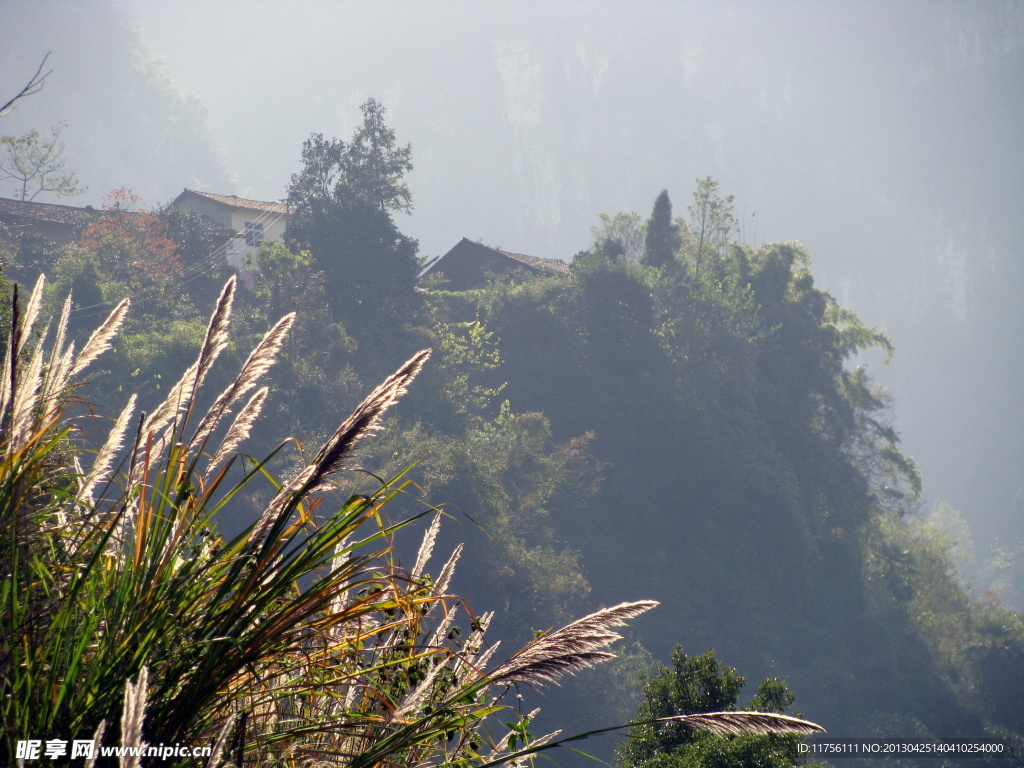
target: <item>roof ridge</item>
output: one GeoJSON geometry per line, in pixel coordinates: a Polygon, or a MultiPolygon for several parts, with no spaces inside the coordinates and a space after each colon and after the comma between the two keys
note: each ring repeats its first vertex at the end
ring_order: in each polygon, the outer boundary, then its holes
{"type": "Polygon", "coordinates": [[[254,209],[285,214],[289,212],[287,204],[276,201],[265,201],[252,198],[246,198],[235,195],[224,195],[185,188],[182,194],[191,193],[215,202],[237,208],[250,210],[254,209]]]}

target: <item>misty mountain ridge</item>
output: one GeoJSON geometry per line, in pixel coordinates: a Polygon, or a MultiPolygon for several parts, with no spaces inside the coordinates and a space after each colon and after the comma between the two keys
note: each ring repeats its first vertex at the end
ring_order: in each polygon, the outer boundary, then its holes
{"type": "MultiPolygon", "coordinates": [[[[289,196],[291,246],[264,244],[261,276],[239,287],[239,330],[253,339],[287,311],[298,311],[294,340],[270,378],[268,429],[252,438],[260,449],[291,433],[306,441],[332,430],[334,415],[416,350],[431,345],[435,357],[372,456],[388,473],[413,460],[427,501],[452,505],[441,546],[467,541],[459,590],[475,609],[498,607],[493,633],[517,644],[585,606],[650,596],[663,606],[639,623],[621,666],[582,683],[593,718],[631,706],[638,673],[681,641],[691,653],[714,647],[751,677],[785,675],[806,707],[863,733],[952,733],[957,727],[1021,729],[1018,691],[1006,686],[1024,658],[1018,606],[1024,518],[1021,258],[1019,131],[1022,17],[1019,4],[826,7],[640,4],[640,12],[595,14],[575,3],[543,16],[538,5],[514,17],[459,5],[417,8],[384,25],[379,11],[312,3],[307,14],[228,4],[211,7],[43,4],[0,11],[29,30],[3,60],[1,88],[14,91],[36,62],[35,44],[54,50],[47,87],[3,122],[6,133],[67,120],[68,164],[91,189],[76,205],[103,196],[97,183],[132,187],[150,204],[169,201],[184,188],[240,193],[270,201],[289,196]],[[734,203],[744,244],[722,242],[706,254],[690,238],[658,262],[645,242],[638,264],[588,235],[599,214],[634,210],[653,227],[652,201],[667,186],[677,218],[697,201],[691,179],[708,177],[734,203]],[[526,278],[513,272],[464,291],[421,290],[417,258],[441,253],[465,236],[514,252],[573,261],[568,272],[526,278]],[[977,586],[999,590],[972,602],[953,576],[953,554],[968,552],[973,528],[977,586]],[[322,179],[315,161],[338,149],[338,164],[322,179]],[[417,206],[413,217],[399,216],[406,180],[417,206]],[[146,37],[168,57],[163,65],[144,52],[146,37]],[[365,162],[387,146],[392,169],[365,162]],[[927,494],[916,499],[914,458],[927,494]],[[890,391],[875,389],[859,362],[890,391]]],[[[51,304],[72,284],[97,306],[128,294],[137,299],[121,342],[94,379],[95,392],[117,403],[133,388],[155,403],[202,333],[217,281],[189,282],[181,270],[158,292],[142,285],[174,259],[106,248],[102,225],[56,256],[51,304]]],[[[255,491],[224,515],[236,527],[261,498],[255,491]]],[[[559,719],[578,715],[578,690],[549,707],[559,719]]],[[[165,209],[162,222],[183,238],[193,223],[165,209]]],[[[193,239],[181,260],[204,263],[203,243],[193,239]]]]}

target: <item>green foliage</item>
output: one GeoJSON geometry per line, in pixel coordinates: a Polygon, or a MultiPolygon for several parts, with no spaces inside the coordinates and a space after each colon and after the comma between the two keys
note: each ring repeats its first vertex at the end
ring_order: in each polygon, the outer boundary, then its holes
{"type": "Polygon", "coordinates": [[[645,246],[647,224],[639,214],[619,212],[613,217],[603,213],[599,215],[599,225],[592,227],[591,232],[593,239],[593,250],[608,256],[621,256],[631,262],[639,262],[643,255],[645,246]]]}
{"type": "MultiPolygon", "coordinates": [[[[59,262],[55,265],[53,292],[61,297],[73,295],[76,314],[87,314],[88,322],[82,324],[82,330],[93,325],[95,316],[101,315],[106,307],[106,297],[108,293],[113,297],[122,292],[121,287],[103,278],[97,256],[80,247],[71,245],[61,250],[59,262]]],[[[76,324],[73,318],[72,325],[76,324]]]]}
{"type": "Polygon", "coordinates": [[[7,244],[6,253],[3,257],[5,271],[10,279],[25,285],[33,285],[40,274],[52,272],[60,256],[60,251],[54,242],[30,228],[18,228],[13,230],[5,227],[0,230],[0,240],[7,244]]]}
{"type": "Polygon", "coordinates": [[[16,241],[8,228],[0,223],[0,343],[6,343],[11,320],[10,311],[10,297],[13,287],[13,282],[9,276],[9,272],[14,262],[14,256],[11,251],[12,244],[16,245],[16,241]]]}
{"type": "Polygon", "coordinates": [[[389,459],[386,471],[417,459],[416,477],[427,499],[445,499],[444,509],[459,523],[450,528],[467,545],[463,566],[475,575],[475,583],[466,586],[465,596],[473,602],[487,601],[500,609],[493,629],[501,635],[511,634],[517,643],[526,641],[529,628],[542,629],[564,619],[582,607],[590,588],[581,571],[578,554],[556,535],[553,515],[581,514],[597,490],[601,467],[588,452],[589,434],[560,443],[553,440],[548,419],[537,413],[514,414],[506,401],[495,421],[477,423],[455,436],[444,436],[420,424],[382,440],[378,456],[389,459]]]}
{"type": "Polygon", "coordinates": [[[312,261],[308,251],[299,250],[293,251],[284,244],[270,239],[261,239],[256,255],[248,257],[246,268],[258,273],[253,289],[253,293],[259,302],[265,305],[265,310],[269,316],[275,316],[285,311],[293,311],[303,304],[302,298],[303,290],[310,286],[315,290],[317,281],[323,276],[312,272],[312,261]]]}
{"type": "Polygon", "coordinates": [[[708,261],[721,257],[736,227],[736,221],[733,215],[733,196],[719,197],[718,190],[718,182],[710,177],[697,180],[697,188],[693,194],[694,202],[688,209],[690,215],[688,245],[688,258],[698,276],[701,274],[708,261]]]}
{"type": "Polygon", "coordinates": [[[121,391],[129,392],[134,391],[145,397],[147,401],[156,402],[164,397],[177,380],[168,372],[185,369],[194,356],[194,350],[201,344],[205,331],[205,324],[197,319],[168,322],[159,327],[122,334],[116,354],[124,364],[135,366],[119,384],[121,391]]]}
{"type": "Polygon", "coordinates": [[[446,401],[452,404],[459,413],[479,420],[502,390],[505,385],[485,386],[477,381],[480,376],[499,368],[501,363],[495,334],[486,330],[480,321],[453,323],[440,322],[435,315],[434,325],[439,355],[438,373],[443,381],[441,392],[446,401]]]}
{"type": "Polygon", "coordinates": [[[321,272],[317,270],[310,253],[270,239],[264,239],[249,266],[255,276],[248,289],[242,292],[246,320],[250,329],[258,328],[287,312],[295,312],[296,319],[292,334],[282,350],[280,365],[271,378],[276,404],[273,414],[269,415],[264,433],[268,449],[273,440],[289,434],[308,438],[322,435],[333,426],[331,414],[336,403],[355,403],[364,386],[353,367],[353,354],[357,348],[357,343],[342,324],[335,319],[321,272]]]}
{"type": "MultiPolygon", "coordinates": [[[[633,726],[628,739],[620,744],[616,763],[621,768],[745,768],[752,765],[776,768],[795,765],[800,757],[798,751],[799,737],[790,735],[744,736],[717,736],[677,723],[647,723],[633,726]]],[[[683,714],[735,710],[745,681],[734,668],[722,665],[711,650],[699,656],[686,656],[678,644],[672,652],[671,667],[661,667],[644,686],[644,700],[637,711],[636,720],[643,721],[683,714]]],[[[794,704],[795,696],[780,679],[770,678],[762,681],[747,710],[784,713],[794,704]]]]}
{"type": "Polygon", "coordinates": [[[650,288],[637,276],[635,269],[619,260],[608,259],[598,254],[575,259],[573,266],[573,278],[578,290],[577,319],[584,330],[585,366],[599,374],[619,370],[624,365],[628,371],[644,370],[654,351],[651,333],[654,309],[650,288]]]}
{"type": "Polygon", "coordinates": [[[1024,734],[1024,693],[1018,683],[1020,671],[1024,666],[1024,616],[1003,606],[994,593],[988,592],[972,606],[974,625],[981,640],[974,651],[975,667],[979,676],[978,689],[984,692],[983,706],[990,720],[1017,734],[1024,734]]]}
{"type": "Polygon", "coordinates": [[[557,439],[593,432],[588,448],[604,468],[601,488],[586,512],[552,514],[555,535],[579,550],[583,572],[594,594],[606,600],[625,599],[641,581],[664,602],[661,618],[648,624],[643,644],[654,649],[675,640],[682,622],[688,642],[709,642],[756,669],[772,663],[809,692],[817,715],[869,731],[901,711],[921,733],[952,734],[956,723],[1008,723],[992,716],[981,691],[999,689],[994,676],[982,674],[982,656],[1005,674],[1019,661],[1015,647],[985,638],[951,569],[948,551],[930,546],[899,519],[912,510],[922,482],[912,459],[903,453],[891,421],[891,402],[853,358],[871,348],[891,357],[892,343],[814,283],[808,251],[797,243],[771,243],[756,249],[731,241],[736,229],[731,198],[720,199],[715,182],[704,179],[698,190],[679,253],[685,269],[665,270],[629,263],[610,246],[613,217],[603,216],[592,250],[576,255],[570,279],[549,278],[492,286],[463,296],[498,341],[503,367],[488,381],[508,383],[502,393],[519,409],[546,413],[557,439]],[[1003,650],[981,653],[987,642],[1003,650]]]}
{"type": "Polygon", "coordinates": [[[348,199],[384,211],[411,212],[411,194],[402,179],[412,168],[410,145],[397,146],[395,132],[385,124],[385,108],[371,97],[361,106],[363,121],[348,143],[338,139],[325,140],[322,134],[314,134],[304,142],[302,153],[303,170],[292,178],[289,198],[297,207],[306,207],[316,203],[328,205],[348,199]]]}

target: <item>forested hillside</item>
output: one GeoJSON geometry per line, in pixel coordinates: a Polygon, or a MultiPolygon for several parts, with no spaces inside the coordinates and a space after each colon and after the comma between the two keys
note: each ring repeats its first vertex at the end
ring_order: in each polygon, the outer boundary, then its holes
{"type": "MultiPolygon", "coordinates": [[[[867,349],[894,355],[892,341],[815,284],[812,255],[798,243],[743,244],[731,199],[705,178],[674,212],[669,193],[657,195],[650,218],[624,212],[596,223],[593,247],[572,257],[570,276],[500,275],[479,289],[449,293],[440,279],[420,286],[418,247],[395,220],[413,200],[403,178],[415,159],[387,125],[383,108],[371,99],[352,139],[309,138],[288,192],[293,212],[286,243],[265,242],[237,296],[240,334],[224,354],[239,363],[258,335],[288,311],[298,315],[273,374],[265,422],[244,450],[261,456],[290,434],[313,446],[370,387],[423,346],[436,350],[421,380],[400,407],[386,437],[364,451],[364,467],[387,476],[409,465],[423,498],[447,511],[441,542],[467,542],[456,589],[472,606],[499,611],[490,632],[518,648],[539,631],[587,610],[643,597],[662,603],[635,626],[625,661],[585,683],[587,713],[568,695],[552,700],[546,717],[559,724],[591,725],[634,711],[642,669],[667,660],[676,643],[698,655],[709,648],[752,679],[783,677],[802,712],[840,736],[951,736],[1024,733],[1023,692],[1008,681],[1024,679],[1024,621],[994,601],[971,602],[956,578],[948,540],[913,515],[922,480],[890,424],[888,397],[852,359],[867,349]]],[[[112,354],[93,374],[87,399],[115,410],[135,391],[144,411],[160,400],[199,347],[222,276],[185,281],[187,265],[209,254],[194,217],[168,207],[130,218],[144,204],[123,191],[109,199],[111,211],[62,249],[8,235],[4,263],[25,282],[48,272],[47,306],[56,314],[70,289],[74,301],[68,333],[84,339],[97,309],[131,296],[134,308],[112,354]]],[[[260,490],[224,509],[224,530],[242,528],[260,490]]]]}

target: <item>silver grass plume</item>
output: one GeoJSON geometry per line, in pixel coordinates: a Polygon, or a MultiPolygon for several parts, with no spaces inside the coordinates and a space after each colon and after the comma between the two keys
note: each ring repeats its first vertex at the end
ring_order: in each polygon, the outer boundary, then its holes
{"type": "Polygon", "coordinates": [[[441,514],[436,514],[433,520],[425,533],[418,551],[415,563],[411,575],[414,579],[419,577],[423,572],[432,553],[433,549],[440,526],[440,520],[441,514]]]}
{"type": "Polygon", "coordinates": [[[73,295],[69,292],[62,307],[61,315],[56,329],[51,361],[51,368],[59,356],[63,354],[65,349],[66,333],[72,304],[71,299],[73,295]]]}
{"type": "Polygon", "coordinates": [[[100,753],[99,745],[101,744],[107,725],[105,718],[100,723],[93,735],[93,740],[95,747],[92,756],[88,758],[83,768],[94,768],[96,760],[100,753]]]}
{"type": "Polygon", "coordinates": [[[441,619],[426,643],[427,647],[439,648],[443,645],[445,637],[458,612],[458,607],[454,606],[449,610],[445,611],[441,619]]]}
{"type": "Polygon", "coordinates": [[[17,341],[17,347],[16,352],[20,355],[31,333],[31,329],[37,318],[41,300],[43,288],[45,281],[45,275],[41,274],[37,280],[27,305],[26,306],[21,323],[22,331],[17,341]]]}
{"type": "Polygon", "coordinates": [[[612,627],[624,626],[627,621],[658,605],[657,601],[645,600],[622,604],[595,612],[533,641],[521,651],[488,674],[493,683],[520,683],[537,686],[549,683],[557,684],[560,678],[569,673],[574,673],[615,656],[603,649],[622,637],[612,627]]]}
{"type": "MultiPolygon", "coordinates": [[[[331,572],[336,573],[346,566],[351,559],[351,553],[348,548],[350,536],[346,536],[335,545],[335,553],[331,563],[331,572]]],[[[335,591],[328,608],[327,613],[332,616],[340,614],[351,602],[350,587],[343,584],[335,591]]],[[[343,622],[331,628],[331,637],[340,641],[346,634],[346,624],[343,622]]]]}
{"type": "Polygon", "coordinates": [[[463,651],[452,668],[461,686],[469,683],[471,677],[481,676],[485,667],[500,645],[500,640],[481,653],[486,631],[493,619],[494,611],[483,614],[476,622],[476,626],[467,641],[463,651]]]}
{"type": "MultiPolygon", "coordinates": [[[[121,728],[121,747],[145,747],[142,736],[147,700],[148,670],[143,667],[134,686],[130,680],[126,681],[125,697],[121,728]]],[[[125,757],[121,756],[119,760],[121,768],[138,768],[140,762],[138,754],[125,757]]]]}
{"type": "Polygon", "coordinates": [[[130,300],[126,297],[116,306],[100,326],[93,332],[74,362],[67,376],[69,378],[75,376],[85,368],[103,352],[110,348],[111,341],[117,332],[124,319],[130,305],[130,300]]]}
{"type": "Polygon", "coordinates": [[[235,379],[218,397],[200,422],[192,442],[198,445],[205,440],[232,406],[253,388],[274,363],[286,336],[295,320],[295,312],[286,315],[277,322],[252,351],[235,379]]]}
{"type": "Polygon", "coordinates": [[[47,408],[50,402],[63,396],[70,383],[70,372],[74,350],[74,343],[69,343],[62,354],[48,367],[45,375],[43,387],[40,398],[47,408]]]}
{"type": "Polygon", "coordinates": [[[213,768],[220,764],[220,760],[226,743],[228,734],[236,719],[236,715],[232,714],[226,720],[217,737],[212,749],[211,755],[206,765],[206,768],[213,768]]]}
{"type": "Polygon", "coordinates": [[[497,641],[487,648],[478,654],[475,658],[471,659],[471,663],[466,664],[462,674],[458,675],[461,684],[466,684],[470,679],[469,671],[477,671],[485,668],[500,646],[500,641],[497,641]]]}
{"type": "Polygon", "coordinates": [[[397,706],[394,717],[399,720],[403,720],[414,714],[424,703],[439,673],[447,668],[445,664],[435,664],[415,689],[407,695],[403,701],[397,706]]]}
{"type": "MultiPolygon", "coordinates": [[[[530,747],[534,749],[541,747],[549,743],[563,732],[559,729],[552,732],[541,737],[534,739],[530,742],[530,747]]],[[[531,760],[531,755],[523,755],[506,763],[509,768],[524,768],[528,765],[533,764],[531,760]]],[[[535,713],[540,710],[534,710],[535,713]]]]}
{"type": "Polygon", "coordinates": [[[471,634],[466,644],[466,654],[476,654],[482,646],[486,632],[494,618],[495,611],[489,611],[482,614],[476,621],[476,627],[471,634]]]}
{"type": "Polygon", "coordinates": [[[74,345],[69,345],[65,349],[66,332],[70,314],[71,304],[71,294],[69,293],[63,305],[62,312],[57,327],[46,375],[41,393],[41,400],[46,404],[54,395],[63,391],[66,385],[66,378],[70,370],[70,363],[74,345]]]}
{"type": "MultiPolygon", "coordinates": [[[[178,414],[185,409],[192,394],[198,368],[198,362],[194,362],[186,370],[176,383],[172,386],[164,400],[146,417],[141,429],[141,434],[145,436],[162,436],[162,432],[170,425],[178,414]]],[[[166,441],[159,439],[154,439],[152,455],[160,455],[166,441]]],[[[144,445],[147,440],[140,441],[140,446],[144,445]]],[[[132,483],[137,478],[132,477],[132,483]]]]}
{"type": "Polygon", "coordinates": [[[207,477],[226,458],[233,453],[240,443],[249,437],[252,426],[258,417],[261,411],[269,392],[268,386],[257,390],[236,417],[212,459],[207,472],[207,477]]]}
{"type": "Polygon", "coordinates": [[[10,450],[16,451],[22,444],[22,435],[27,432],[33,419],[33,415],[38,399],[38,394],[42,381],[43,343],[45,339],[45,334],[34,350],[28,368],[19,367],[12,399],[12,412],[10,434],[10,450]]]}
{"type": "Polygon", "coordinates": [[[304,469],[277,494],[260,518],[251,534],[250,541],[259,542],[296,499],[321,489],[332,475],[343,469],[347,459],[362,440],[380,429],[380,420],[383,413],[403,395],[431,353],[429,348],[417,353],[369,394],[324,445],[308,466],[304,469]]]}
{"type": "Polygon", "coordinates": [[[457,545],[449,559],[442,568],[431,592],[431,597],[438,598],[445,594],[453,576],[456,565],[461,555],[464,545],[461,543],[457,545]]]}
{"type": "Polygon", "coordinates": [[[76,502],[84,503],[87,507],[92,504],[92,492],[97,485],[108,480],[107,476],[117,454],[122,448],[125,436],[136,405],[136,396],[133,393],[108,436],[82,486],[76,495],[76,502]]]}
{"type": "Polygon", "coordinates": [[[233,275],[226,282],[210,320],[200,353],[195,388],[198,388],[215,360],[226,347],[229,340],[229,330],[232,310],[237,281],[237,276],[233,275]]]}
{"type": "Polygon", "coordinates": [[[825,732],[824,728],[812,722],[790,716],[767,712],[747,711],[723,711],[672,716],[653,720],[652,723],[679,723],[708,731],[716,735],[729,735],[798,734],[805,735],[814,733],[825,732]]]}
{"type": "Polygon", "coordinates": [[[363,439],[379,431],[382,414],[405,394],[408,386],[418,374],[431,353],[429,348],[415,354],[365,398],[327,443],[323,446],[309,467],[309,476],[303,485],[304,492],[314,492],[322,487],[330,476],[343,468],[345,461],[363,439]]]}
{"type": "Polygon", "coordinates": [[[229,339],[228,332],[236,283],[236,279],[233,275],[225,285],[212,315],[197,359],[170,390],[164,401],[156,407],[147,419],[143,429],[143,434],[156,434],[173,421],[177,415],[187,408],[195,392],[201,385],[212,364],[227,345],[229,339]]]}

